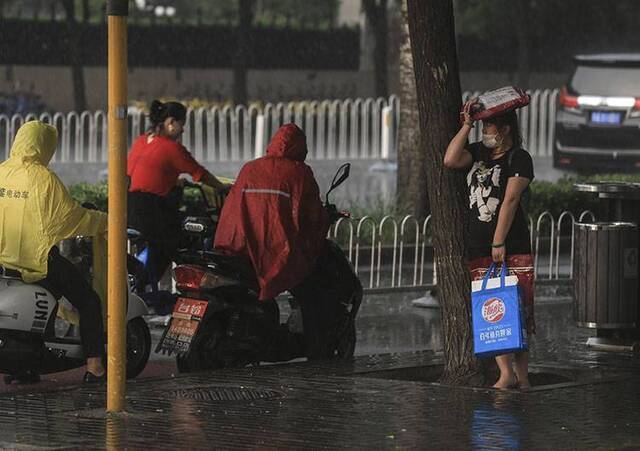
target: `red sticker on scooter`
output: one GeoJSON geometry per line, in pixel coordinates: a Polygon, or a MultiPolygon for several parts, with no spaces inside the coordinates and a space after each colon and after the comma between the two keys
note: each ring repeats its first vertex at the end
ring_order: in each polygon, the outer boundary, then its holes
{"type": "Polygon", "coordinates": [[[174,308],[173,318],[179,318],[189,320],[196,319],[200,320],[204,317],[208,305],[207,301],[196,300],[185,298],[178,298],[178,299],[174,308]]]}

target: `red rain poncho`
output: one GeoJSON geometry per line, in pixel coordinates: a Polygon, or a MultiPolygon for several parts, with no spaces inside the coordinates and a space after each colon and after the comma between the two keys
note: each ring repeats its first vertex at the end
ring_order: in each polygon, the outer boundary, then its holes
{"type": "Polygon", "coordinates": [[[267,155],[244,165],[239,174],[225,202],[215,236],[215,247],[227,254],[247,256],[253,264],[260,287],[259,300],[270,299],[300,283],[311,273],[316,260],[321,253],[329,226],[329,219],[320,199],[318,186],[310,167],[304,163],[307,152],[306,139],[302,130],[293,124],[286,124],[277,131],[267,148],[267,155]]]}

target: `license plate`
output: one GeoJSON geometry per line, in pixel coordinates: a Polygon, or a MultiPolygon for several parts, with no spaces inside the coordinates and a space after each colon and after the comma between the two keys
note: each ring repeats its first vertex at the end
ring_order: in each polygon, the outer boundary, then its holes
{"type": "Polygon", "coordinates": [[[591,113],[591,122],[595,124],[610,125],[618,125],[621,123],[622,115],[620,112],[609,112],[595,111],[591,113]]]}
{"type": "Polygon", "coordinates": [[[172,317],[187,320],[195,320],[200,321],[204,317],[208,305],[208,301],[197,300],[179,297],[175,305],[172,317]]]}
{"type": "Polygon", "coordinates": [[[178,298],[174,309],[169,327],[158,347],[158,351],[171,353],[175,352],[180,353],[187,353],[193,339],[196,334],[204,316],[208,305],[207,301],[184,298],[178,298]]]}

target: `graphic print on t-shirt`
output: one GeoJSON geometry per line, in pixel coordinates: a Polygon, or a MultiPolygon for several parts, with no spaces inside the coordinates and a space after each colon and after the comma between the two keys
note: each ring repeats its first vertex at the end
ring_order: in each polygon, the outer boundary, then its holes
{"type": "Polygon", "coordinates": [[[483,222],[490,222],[493,218],[499,205],[500,181],[501,167],[497,165],[487,168],[484,162],[480,161],[476,161],[467,176],[467,182],[470,194],[470,207],[473,211],[475,205],[476,207],[478,214],[478,219],[483,222]]]}

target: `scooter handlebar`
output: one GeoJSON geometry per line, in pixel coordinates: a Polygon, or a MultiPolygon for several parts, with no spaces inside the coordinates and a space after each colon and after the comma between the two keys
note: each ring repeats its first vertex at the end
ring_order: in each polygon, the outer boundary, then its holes
{"type": "Polygon", "coordinates": [[[330,222],[332,223],[336,222],[340,219],[343,218],[347,218],[347,219],[351,217],[350,213],[346,211],[338,211],[336,206],[333,204],[326,204],[325,207],[329,215],[330,222]]]}

